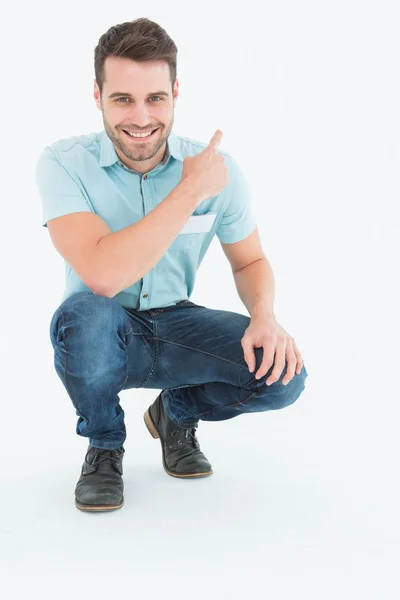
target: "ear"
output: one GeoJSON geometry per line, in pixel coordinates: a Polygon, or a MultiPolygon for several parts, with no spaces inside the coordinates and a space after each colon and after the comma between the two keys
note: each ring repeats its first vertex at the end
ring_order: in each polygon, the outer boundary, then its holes
{"type": "Polygon", "coordinates": [[[101,103],[101,99],[100,92],[96,79],[94,81],[94,91],[93,95],[96,103],[97,108],[100,110],[102,110],[101,103]]]}
{"type": "Polygon", "coordinates": [[[173,94],[173,99],[174,107],[175,107],[179,94],[179,82],[177,78],[174,85],[173,94]]]}

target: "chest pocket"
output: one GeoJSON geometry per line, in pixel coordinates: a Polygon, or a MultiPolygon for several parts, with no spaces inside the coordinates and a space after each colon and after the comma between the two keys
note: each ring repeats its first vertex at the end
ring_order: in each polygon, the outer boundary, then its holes
{"type": "Polygon", "coordinates": [[[201,244],[205,236],[210,232],[217,214],[211,211],[204,214],[191,216],[168,249],[168,252],[197,252],[200,248],[201,244]]]}

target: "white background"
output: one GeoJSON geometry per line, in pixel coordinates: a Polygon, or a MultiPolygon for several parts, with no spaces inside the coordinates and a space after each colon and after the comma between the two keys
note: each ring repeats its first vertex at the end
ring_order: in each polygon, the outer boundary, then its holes
{"type": "MultiPolygon", "coordinates": [[[[1,300],[1,419],[0,570],[6,598],[42,597],[237,599],[245,597],[320,600],[364,598],[400,599],[399,444],[399,160],[400,156],[399,3],[380,0],[204,2],[71,2],[13,3],[2,16],[1,57],[2,173],[1,300]],[[305,390],[295,404],[281,411],[248,415],[220,423],[201,422],[198,433],[202,448],[214,467],[213,477],[188,482],[169,477],[161,467],[161,445],[149,436],[141,417],[158,392],[154,390],[127,390],[121,393],[128,434],[124,462],[125,506],[115,513],[87,514],[75,509],[74,491],[88,442],[75,434],[76,414],[54,367],[48,326],[64,289],[64,263],[41,224],[41,201],[34,182],[35,163],[43,147],[61,138],[101,130],[104,125],[93,98],[93,54],[99,38],[111,25],[145,16],[161,24],[177,44],[180,94],[175,113],[175,133],[207,142],[218,127],[225,133],[221,147],[237,158],[254,192],[254,207],[264,251],[275,271],[275,318],[296,339],[309,374],[305,390]]],[[[248,314],[236,293],[229,266],[216,237],[200,268],[192,302],[248,314]]]]}

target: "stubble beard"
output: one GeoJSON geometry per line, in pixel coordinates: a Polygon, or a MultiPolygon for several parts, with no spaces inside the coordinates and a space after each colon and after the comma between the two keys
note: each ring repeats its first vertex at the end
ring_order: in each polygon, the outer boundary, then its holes
{"type": "Polygon", "coordinates": [[[174,118],[173,114],[167,129],[164,133],[165,126],[161,124],[159,126],[161,132],[157,131],[156,134],[160,138],[149,144],[149,148],[145,147],[146,142],[136,148],[134,145],[139,143],[133,141],[130,145],[129,140],[125,141],[126,134],[122,130],[120,126],[116,128],[112,128],[104,118],[104,111],[103,113],[103,121],[105,130],[108,136],[116,147],[130,160],[139,162],[151,159],[155,156],[160,149],[167,141],[173,126],[174,118]]]}

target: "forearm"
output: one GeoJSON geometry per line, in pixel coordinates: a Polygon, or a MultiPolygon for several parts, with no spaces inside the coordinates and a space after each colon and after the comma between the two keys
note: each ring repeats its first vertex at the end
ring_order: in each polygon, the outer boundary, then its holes
{"type": "Polygon", "coordinates": [[[272,269],[267,259],[265,258],[256,261],[244,268],[234,273],[234,279],[239,296],[253,319],[260,315],[275,318],[273,309],[275,290],[275,283],[272,269]]]}
{"type": "Polygon", "coordinates": [[[100,293],[112,297],[136,282],[151,270],[165,253],[196,208],[200,201],[198,193],[194,190],[189,180],[185,179],[155,208],[147,215],[137,222],[121,230],[107,234],[98,242],[96,260],[99,267],[101,283],[99,287],[100,293]]]}

